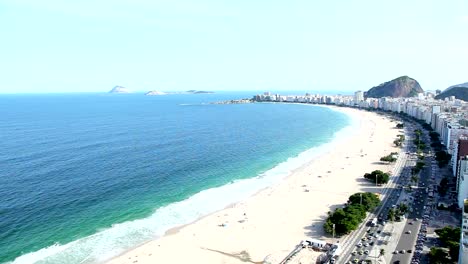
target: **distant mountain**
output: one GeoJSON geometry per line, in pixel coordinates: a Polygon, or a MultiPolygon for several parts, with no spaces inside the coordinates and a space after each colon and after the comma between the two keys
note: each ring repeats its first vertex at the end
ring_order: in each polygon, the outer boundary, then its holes
{"type": "Polygon", "coordinates": [[[416,80],[411,78],[407,76],[403,76],[384,83],[372,88],[365,93],[365,97],[375,98],[386,97],[412,97],[416,96],[420,93],[424,92],[420,85],[416,80]]]}
{"type": "Polygon", "coordinates": [[[132,91],[122,86],[115,86],[111,91],[110,89],[109,93],[131,93],[132,91]]]}
{"type": "Polygon", "coordinates": [[[166,93],[160,91],[152,90],[153,91],[149,91],[146,93],[144,94],[147,95],[151,96],[158,95],[165,95],[166,93]]]}
{"type": "Polygon", "coordinates": [[[448,88],[441,93],[434,98],[436,99],[444,99],[451,96],[455,96],[456,99],[459,99],[468,102],[468,83],[462,83],[464,84],[460,84],[452,86],[448,88]]]}

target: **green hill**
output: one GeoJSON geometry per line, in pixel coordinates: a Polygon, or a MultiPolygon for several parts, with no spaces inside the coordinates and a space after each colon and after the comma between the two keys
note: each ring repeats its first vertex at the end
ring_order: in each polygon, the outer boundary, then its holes
{"type": "Polygon", "coordinates": [[[463,83],[465,84],[456,85],[448,88],[444,91],[435,97],[435,99],[444,99],[451,96],[455,96],[456,99],[459,99],[468,102],[468,83],[463,83]]]}

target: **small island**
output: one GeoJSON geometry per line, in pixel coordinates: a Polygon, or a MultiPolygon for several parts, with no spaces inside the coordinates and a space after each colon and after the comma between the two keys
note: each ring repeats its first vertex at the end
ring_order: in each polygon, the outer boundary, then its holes
{"type": "Polygon", "coordinates": [[[210,91],[203,91],[193,90],[189,90],[187,91],[186,92],[186,93],[193,94],[211,94],[215,92],[210,91]]]}
{"type": "Polygon", "coordinates": [[[149,91],[144,94],[150,96],[161,95],[166,95],[166,93],[164,92],[159,91],[155,90],[151,90],[153,91],[149,91]]]}
{"type": "Polygon", "coordinates": [[[126,88],[122,86],[115,86],[114,88],[109,91],[109,93],[115,93],[122,94],[129,93],[133,92],[131,90],[126,88]]]}

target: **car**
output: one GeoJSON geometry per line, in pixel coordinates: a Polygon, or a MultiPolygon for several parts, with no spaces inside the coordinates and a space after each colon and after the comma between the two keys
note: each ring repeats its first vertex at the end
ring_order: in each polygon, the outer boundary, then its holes
{"type": "Polygon", "coordinates": [[[412,253],[412,251],[413,250],[409,249],[408,248],[407,253],[412,253]]]}
{"type": "Polygon", "coordinates": [[[355,260],[354,258],[352,262],[354,263],[358,263],[359,260],[356,258],[355,260]]]}
{"type": "Polygon", "coordinates": [[[409,225],[413,225],[413,222],[409,222],[409,225]]]}
{"type": "Polygon", "coordinates": [[[364,253],[364,254],[368,255],[369,254],[369,250],[365,250],[364,253]]]}
{"type": "Polygon", "coordinates": [[[359,250],[358,253],[359,255],[363,255],[363,251],[361,250],[359,250]]]}
{"type": "Polygon", "coordinates": [[[392,254],[398,254],[398,251],[396,250],[392,252],[394,253],[392,254]]]}
{"type": "Polygon", "coordinates": [[[404,254],[405,252],[405,250],[400,250],[399,252],[400,254],[404,254]]]}
{"type": "Polygon", "coordinates": [[[369,243],[364,243],[364,245],[363,243],[364,247],[368,247],[369,245],[369,243]]]}
{"type": "Polygon", "coordinates": [[[358,243],[357,246],[358,247],[362,247],[364,245],[362,243],[358,243]]]}
{"type": "Polygon", "coordinates": [[[411,234],[411,230],[409,230],[404,233],[408,234],[411,234]]]}
{"type": "Polygon", "coordinates": [[[355,252],[354,250],[351,254],[354,256],[357,254],[356,250],[355,252]]]}
{"type": "Polygon", "coordinates": [[[368,239],[365,237],[364,237],[360,240],[365,241],[368,239]]]}

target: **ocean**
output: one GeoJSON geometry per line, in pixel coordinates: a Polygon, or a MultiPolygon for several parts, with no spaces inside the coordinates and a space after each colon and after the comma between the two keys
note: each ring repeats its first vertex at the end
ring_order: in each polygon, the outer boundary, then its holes
{"type": "Polygon", "coordinates": [[[262,189],[278,182],[293,170],[327,149],[327,145],[352,123],[348,115],[323,107],[307,105],[262,103],[229,105],[213,105],[208,102],[230,99],[251,98],[252,93],[225,93],[210,94],[178,94],[159,96],[145,96],[141,94],[108,94],[104,93],[13,95],[0,95],[0,263],[99,263],[136,246],[163,235],[168,229],[188,223],[248,197],[262,189]]]}

